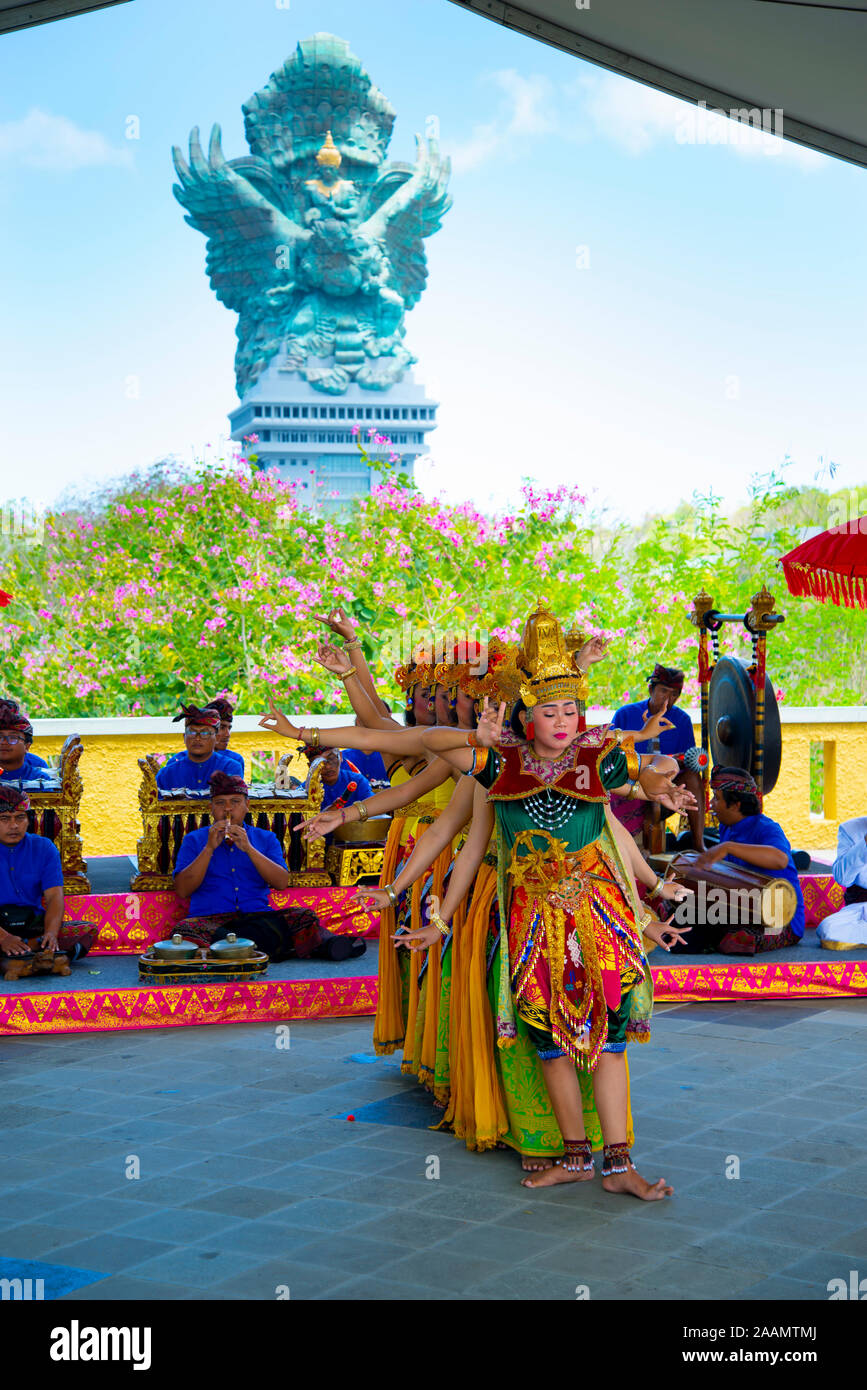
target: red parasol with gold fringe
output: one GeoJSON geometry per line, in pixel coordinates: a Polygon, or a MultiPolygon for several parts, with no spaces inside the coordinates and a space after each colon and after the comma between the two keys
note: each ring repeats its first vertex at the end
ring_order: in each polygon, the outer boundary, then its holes
{"type": "Polygon", "coordinates": [[[796,596],[808,597],[850,608],[867,608],[867,516],[834,527],[804,542],[780,559],[789,592],[796,596]]]}

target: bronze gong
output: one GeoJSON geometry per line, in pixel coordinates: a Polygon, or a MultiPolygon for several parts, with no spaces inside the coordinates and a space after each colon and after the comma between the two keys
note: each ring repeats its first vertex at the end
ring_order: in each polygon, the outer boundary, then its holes
{"type": "MultiPolygon", "coordinates": [[[[708,719],[711,762],[714,767],[728,765],[752,771],[755,746],[755,694],[748,670],[748,663],[739,656],[723,656],[716,662],[710,681],[708,701],[708,719]]],[[[781,758],[781,731],[779,711],[773,687],[766,674],[764,705],[764,767],[762,792],[766,795],[773,790],[779,775],[781,758]]]]}

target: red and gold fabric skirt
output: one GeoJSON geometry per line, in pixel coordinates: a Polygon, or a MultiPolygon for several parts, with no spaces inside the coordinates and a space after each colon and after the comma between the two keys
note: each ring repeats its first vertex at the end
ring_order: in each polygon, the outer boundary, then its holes
{"type": "Polygon", "coordinates": [[[555,1043],[579,1066],[593,1070],[607,1038],[608,1011],[619,1009],[627,991],[644,978],[645,961],[640,930],[628,901],[625,884],[610,858],[594,843],[577,852],[565,854],[554,873],[552,863],[531,855],[513,861],[510,875],[513,886],[509,917],[509,955],[516,1012],[529,1024],[551,1033],[555,1043]]]}

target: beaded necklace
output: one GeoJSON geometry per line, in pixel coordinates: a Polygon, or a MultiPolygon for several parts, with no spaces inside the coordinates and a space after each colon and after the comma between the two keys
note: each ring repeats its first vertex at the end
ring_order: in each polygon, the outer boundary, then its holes
{"type": "Polygon", "coordinates": [[[555,790],[549,786],[523,799],[523,804],[529,818],[540,828],[549,831],[562,828],[571,818],[578,806],[575,799],[555,790]]]}

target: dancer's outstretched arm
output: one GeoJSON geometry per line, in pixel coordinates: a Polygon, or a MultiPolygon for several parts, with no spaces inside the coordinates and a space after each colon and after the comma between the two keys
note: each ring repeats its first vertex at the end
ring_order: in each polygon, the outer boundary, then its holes
{"type": "MultiPolygon", "coordinates": [[[[467,823],[472,815],[474,784],[468,779],[461,779],[451,796],[448,806],[424,832],[419,838],[411,854],[390,886],[398,896],[407,890],[425,874],[439,855],[467,823]]],[[[384,889],[367,888],[359,887],[356,896],[379,908],[386,908],[392,900],[384,889]]],[[[435,763],[445,766],[438,758],[435,763]]]]}
{"type": "MultiPolygon", "coordinates": [[[[473,819],[466,842],[455,859],[446,896],[441,906],[433,896],[430,905],[444,922],[448,923],[472,887],[489,845],[494,823],[494,812],[483,788],[476,783],[474,787],[473,819]]],[[[442,936],[437,925],[431,924],[418,930],[393,936],[391,940],[412,950],[423,949],[432,945],[442,936]]]]}
{"type": "Polygon", "coordinates": [[[363,804],[369,815],[385,814],[401,808],[422,797],[446,781],[451,775],[451,771],[443,760],[435,758],[420,772],[405,782],[376,793],[372,796],[342,808],[328,808],[300,824],[297,828],[305,840],[315,840],[331,832],[342,824],[361,821],[358,808],[363,804]]]}
{"type": "MultiPolygon", "coordinates": [[[[346,747],[349,740],[361,751],[387,753],[402,757],[425,756],[425,748],[422,741],[423,727],[404,728],[391,721],[384,721],[375,728],[363,728],[356,726],[341,726],[317,730],[318,735],[317,744],[323,748],[337,748],[346,747]]],[[[313,741],[305,738],[305,726],[297,726],[269,700],[270,713],[259,720],[260,726],[270,731],[301,742],[313,741]]],[[[312,736],[313,726],[306,726],[306,733],[312,736]]]]}

